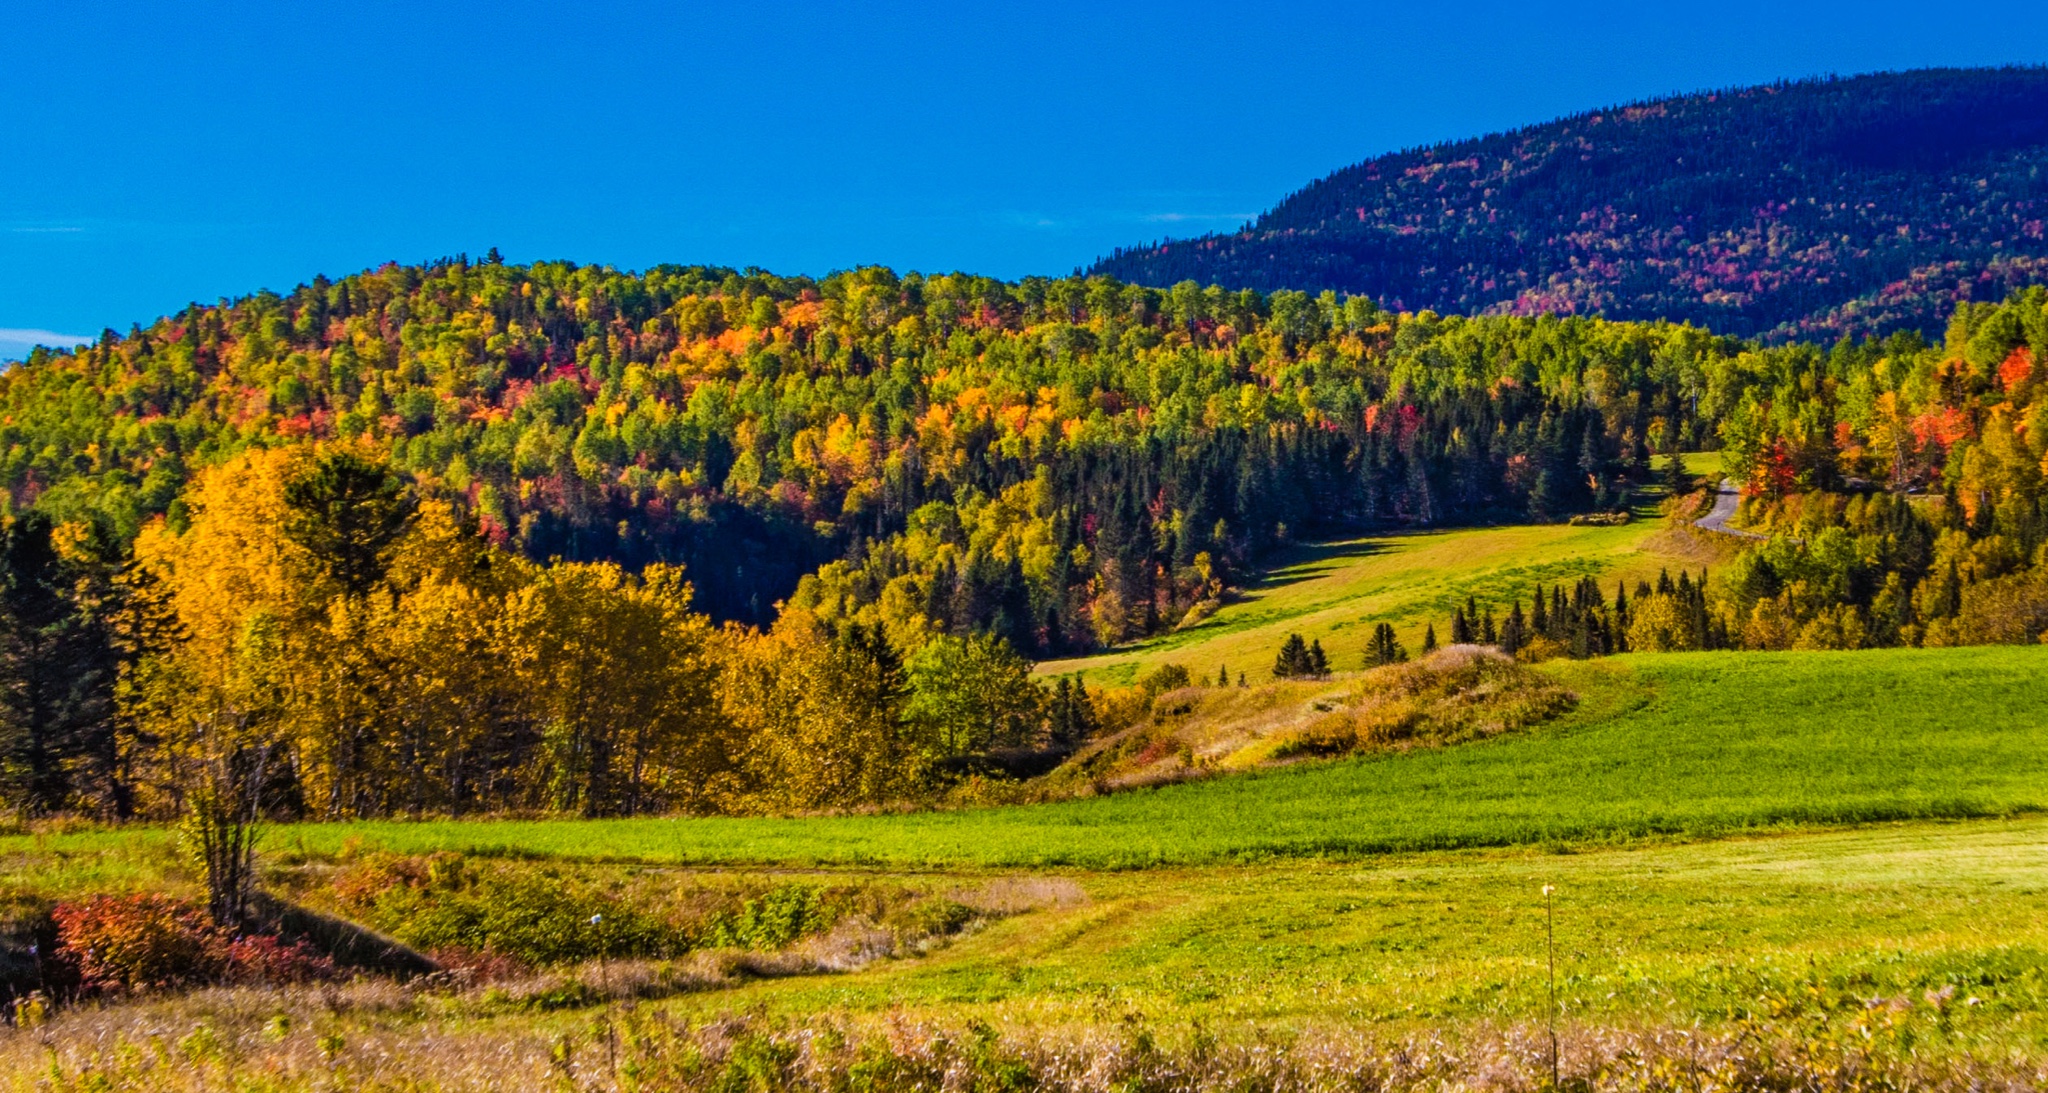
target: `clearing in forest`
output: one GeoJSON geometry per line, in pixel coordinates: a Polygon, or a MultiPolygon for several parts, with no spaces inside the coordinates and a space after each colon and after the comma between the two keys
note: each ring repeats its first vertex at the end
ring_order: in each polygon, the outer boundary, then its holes
{"type": "MultiPolygon", "coordinates": [[[[1732,546],[1672,528],[1645,505],[1630,524],[1617,526],[1523,525],[1372,534],[1290,546],[1275,555],[1269,568],[1214,615],[1178,630],[1092,656],[1044,662],[1040,674],[1081,673],[1092,682],[1119,686],[1165,664],[1182,664],[1198,679],[1214,679],[1222,667],[1256,681],[1268,679],[1276,653],[1290,632],[1321,642],[1335,669],[1358,669],[1375,624],[1392,623],[1410,652],[1419,650],[1425,625],[1435,624],[1440,641],[1448,641],[1448,620],[1469,597],[1504,612],[1510,597],[1527,598],[1536,584],[1572,583],[1587,575],[1598,577],[1610,596],[1617,580],[1654,579],[1660,570],[1699,569],[1725,560],[1732,546]]],[[[1720,473],[1720,453],[1688,453],[1686,469],[1697,476],[1720,473]]]]}

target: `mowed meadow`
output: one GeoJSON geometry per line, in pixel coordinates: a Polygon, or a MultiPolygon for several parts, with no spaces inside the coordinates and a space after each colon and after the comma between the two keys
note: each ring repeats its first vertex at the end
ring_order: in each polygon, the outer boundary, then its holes
{"type": "Polygon", "coordinates": [[[1274,862],[1234,868],[1181,868],[1078,874],[1087,900],[1002,920],[930,959],[877,965],[857,976],[754,981],[725,996],[700,995],[678,1004],[698,1016],[754,1007],[792,1017],[821,1012],[1081,1026],[1110,1013],[1162,1024],[1292,1028],[1339,1021],[1418,1029],[1447,1022],[1541,1020],[1547,1001],[1544,885],[1551,885],[1564,1008],[1572,1021],[1662,1017],[1722,1019],[1811,988],[1861,990],[1864,999],[1962,982],[1991,1010],[1971,1014],[1979,1029],[2019,1017],[2028,1037],[2048,1034],[2048,922],[2039,912],[2048,886],[2048,819],[1875,825],[1848,830],[1559,852],[1542,848],[1401,854],[1347,862],[1274,862]]]}
{"type": "MultiPolygon", "coordinates": [[[[2048,808],[2048,706],[2039,701],[2048,647],[1853,652],[1642,654],[1546,665],[1580,697],[1575,710],[1535,731],[1451,748],[1417,749],[1050,804],[948,811],[807,817],[367,822],[271,828],[270,847],[329,854],[351,844],[407,853],[446,851],[657,863],[966,868],[1072,867],[1110,869],[1301,856],[1345,856],[1464,847],[1587,843],[1650,836],[1698,837],[1796,825],[2009,815],[2048,808]]],[[[153,828],[0,838],[0,854],[43,849],[83,856],[171,836],[153,828]]]]}

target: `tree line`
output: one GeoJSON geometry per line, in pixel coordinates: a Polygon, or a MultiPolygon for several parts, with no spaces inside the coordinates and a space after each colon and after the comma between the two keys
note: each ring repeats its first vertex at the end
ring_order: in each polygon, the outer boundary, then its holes
{"type": "Polygon", "coordinates": [[[612,562],[534,563],[495,544],[450,504],[419,495],[372,450],[342,447],[248,451],[196,476],[181,532],[154,521],[126,551],[88,528],[27,513],[6,528],[0,798],[23,812],[83,811],[114,817],[192,815],[232,839],[251,807],[266,816],[331,818],[533,810],[601,815],[672,811],[778,811],[855,807],[923,797],[946,783],[950,762],[1002,748],[1069,748],[1093,729],[1094,699],[1070,681],[1041,688],[1023,659],[997,636],[935,637],[906,655],[867,627],[828,629],[793,611],[768,630],[714,623],[697,609],[681,570],[656,563],[635,574],[612,562]]]}
{"type": "Polygon", "coordinates": [[[343,441],[373,449],[417,491],[447,503],[493,542],[530,560],[685,566],[712,618],[769,625],[781,601],[888,630],[900,645],[913,616],[954,636],[993,631],[1033,655],[1079,652],[1177,623],[1274,544],[1336,526],[1557,517],[1621,505],[1643,481],[1651,452],[1711,443],[1715,408],[1700,398],[1745,346],[1678,325],[1391,314],[1363,297],[1142,288],[1099,277],[1012,282],[862,269],[818,279],[667,266],[638,274],[552,262],[525,266],[459,258],[369,272],[183,311],[72,351],[41,351],[0,377],[0,475],[8,511],[97,526],[125,544],[156,516],[182,529],[193,475],[248,451],[343,441]]]}

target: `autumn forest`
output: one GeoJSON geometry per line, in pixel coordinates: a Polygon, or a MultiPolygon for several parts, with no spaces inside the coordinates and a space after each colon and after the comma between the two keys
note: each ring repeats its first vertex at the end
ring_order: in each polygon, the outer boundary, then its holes
{"type": "Polygon", "coordinates": [[[583,813],[784,812],[931,800],[1064,753],[1121,709],[1116,694],[1032,677],[1031,659],[1099,650],[1214,611],[1275,546],[1338,530],[1563,520],[1704,503],[1664,455],[1714,449],[1743,492],[1745,522],[1773,536],[1722,572],[1623,591],[1619,621],[1598,586],[1538,596],[1537,621],[1506,602],[1441,620],[1441,637],[1477,641],[1478,611],[1519,620],[1509,651],[1547,633],[1548,655],[1589,656],[1626,648],[1823,648],[2034,641],[2048,628],[2048,289],[1963,307],[1931,344],[1915,332],[1833,345],[1763,345],[1664,322],[1393,313],[1359,297],[863,270],[819,278],[443,259],[196,307],[69,352],[40,351],[0,376],[0,455],[7,484],[1,718],[5,796],[28,812],[172,815],[222,779],[260,788],[279,815],[338,817],[537,809],[583,813]]]}

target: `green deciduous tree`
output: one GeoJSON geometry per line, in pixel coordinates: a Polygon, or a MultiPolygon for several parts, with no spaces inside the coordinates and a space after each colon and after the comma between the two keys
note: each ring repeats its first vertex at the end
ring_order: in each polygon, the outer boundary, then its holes
{"type": "Polygon", "coordinates": [[[910,695],[905,711],[941,758],[971,754],[1029,743],[1037,733],[1047,705],[1044,691],[1031,679],[1031,665],[998,636],[985,634],[964,638],[941,636],[929,642],[905,663],[910,695]]]}

